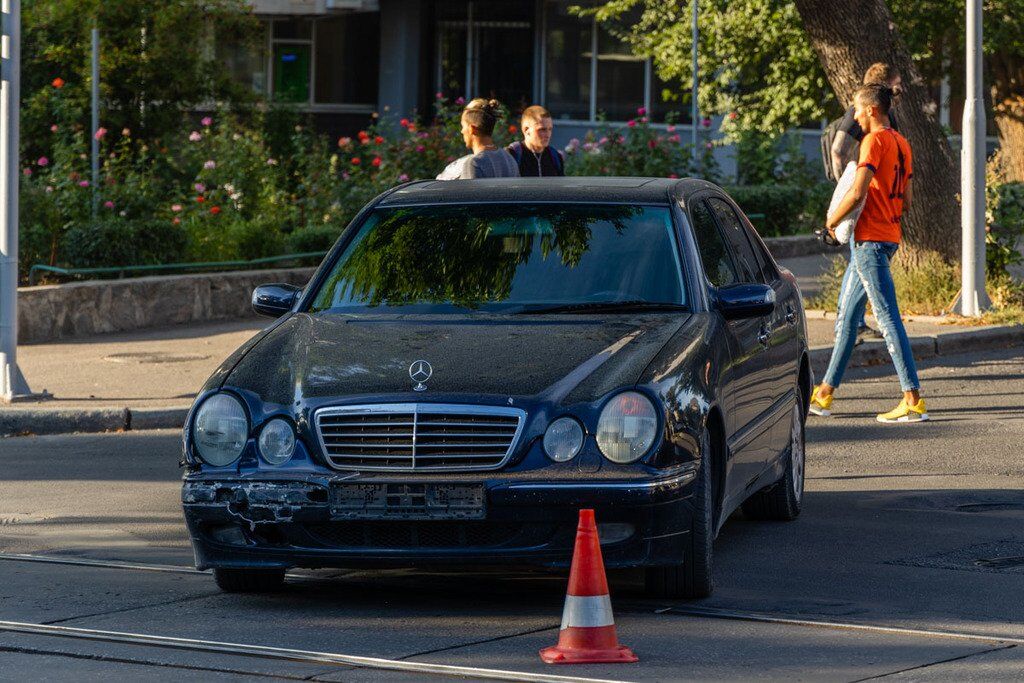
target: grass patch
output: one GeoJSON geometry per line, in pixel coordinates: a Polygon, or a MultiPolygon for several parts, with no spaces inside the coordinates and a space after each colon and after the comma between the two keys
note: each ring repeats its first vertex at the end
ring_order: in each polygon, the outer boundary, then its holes
{"type": "MultiPolygon", "coordinates": [[[[1024,284],[1006,275],[989,276],[987,291],[992,301],[992,307],[979,318],[967,318],[954,314],[950,310],[959,291],[961,279],[959,266],[949,264],[934,256],[918,267],[909,269],[894,261],[892,267],[892,273],[901,314],[905,316],[945,316],[952,325],[1024,324],[1024,284]]],[[[822,287],[818,295],[808,300],[808,308],[835,311],[847,261],[843,257],[835,256],[830,267],[822,277],[822,287]]]]}

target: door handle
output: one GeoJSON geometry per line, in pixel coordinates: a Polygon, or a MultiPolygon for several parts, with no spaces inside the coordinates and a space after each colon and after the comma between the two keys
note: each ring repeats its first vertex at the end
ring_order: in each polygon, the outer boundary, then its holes
{"type": "Polygon", "coordinates": [[[758,341],[767,348],[769,346],[771,335],[771,331],[763,327],[758,337],[758,341]]]}

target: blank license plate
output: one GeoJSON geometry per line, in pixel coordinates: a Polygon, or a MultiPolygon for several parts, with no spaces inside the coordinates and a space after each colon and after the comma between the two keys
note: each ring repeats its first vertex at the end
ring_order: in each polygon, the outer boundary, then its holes
{"type": "Polygon", "coordinates": [[[331,487],[331,515],[337,519],[408,519],[481,519],[485,518],[484,488],[482,484],[404,483],[337,483],[331,487]]]}

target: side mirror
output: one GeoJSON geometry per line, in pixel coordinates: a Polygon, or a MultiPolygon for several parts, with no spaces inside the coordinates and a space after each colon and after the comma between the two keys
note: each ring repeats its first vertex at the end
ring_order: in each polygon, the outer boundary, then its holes
{"type": "Polygon", "coordinates": [[[275,318],[280,317],[291,310],[298,298],[301,288],[288,284],[269,284],[257,286],[252,295],[252,307],[259,314],[275,318]]]}
{"type": "Polygon", "coordinates": [[[759,284],[738,284],[718,289],[718,307],[725,319],[730,320],[760,317],[770,314],[775,308],[775,292],[770,286],[759,284]]]}

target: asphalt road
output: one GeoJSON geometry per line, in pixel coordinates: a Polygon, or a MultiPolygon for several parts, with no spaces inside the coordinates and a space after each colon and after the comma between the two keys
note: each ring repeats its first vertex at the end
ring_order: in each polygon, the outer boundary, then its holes
{"type": "MultiPolygon", "coordinates": [[[[921,375],[933,422],[919,425],[878,425],[873,414],[893,407],[899,387],[885,367],[854,370],[836,398],[837,418],[811,418],[808,433],[808,478],[804,514],[794,523],[757,523],[735,517],[727,523],[716,545],[716,593],[696,603],[645,600],[633,573],[613,574],[612,590],[620,639],[641,656],[638,665],[551,667],[540,663],[536,650],[556,642],[566,578],[558,575],[421,573],[409,571],[311,573],[291,581],[283,594],[259,597],[220,594],[209,575],[188,572],[192,560],[178,506],[178,434],[167,432],[0,439],[0,620],[299,649],[402,661],[618,680],[769,679],[1021,680],[1024,675],[1024,357],[1019,349],[969,358],[943,358],[944,366],[926,366],[921,375]],[[180,567],[170,572],[27,561],[10,557],[14,553],[180,567]],[[861,630],[724,618],[733,614],[872,627],[861,630]],[[969,638],[881,630],[877,627],[950,632],[969,638]]],[[[12,632],[0,625],[0,680],[234,680],[269,677],[340,681],[445,680],[419,672],[396,672],[291,654],[294,661],[12,632]]]]}

